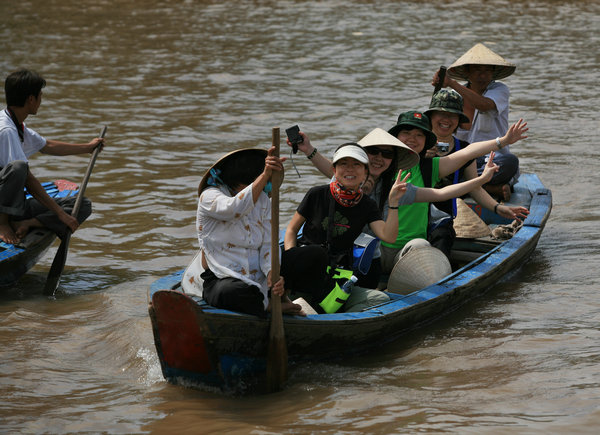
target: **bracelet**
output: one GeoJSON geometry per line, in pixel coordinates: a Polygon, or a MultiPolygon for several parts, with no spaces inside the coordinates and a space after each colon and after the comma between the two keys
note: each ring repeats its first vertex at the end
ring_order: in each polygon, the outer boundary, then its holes
{"type": "Polygon", "coordinates": [[[500,204],[499,203],[495,203],[497,204],[495,205],[493,210],[496,215],[497,213],[497,209],[500,204]]]}
{"type": "Polygon", "coordinates": [[[388,207],[390,209],[395,209],[393,210],[400,208],[398,206],[394,207],[390,207],[392,206],[388,207]]]}
{"type": "Polygon", "coordinates": [[[495,139],[498,150],[502,149],[501,140],[500,142],[500,137],[498,137],[495,139]]]}
{"type": "Polygon", "coordinates": [[[312,149],[314,150],[306,157],[310,160],[312,160],[312,159],[316,154],[318,152],[317,148],[312,149]]]}

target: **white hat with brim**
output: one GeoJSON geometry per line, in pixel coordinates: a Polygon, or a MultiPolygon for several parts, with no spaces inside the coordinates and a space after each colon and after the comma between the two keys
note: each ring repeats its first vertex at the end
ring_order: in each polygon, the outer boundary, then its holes
{"type": "Polygon", "coordinates": [[[392,146],[396,148],[397,160],[397,166],[399,170],[406,170],[411,168],[419,163],[419,155],[413,150],[401,141],[384,130],[380,128],[375,128],[360,140],[359,139],[358,144],[364,147],[375,146],[392,146]]]}
{"type": "Polygon", "coordinates": [[[397,257],[399,257],[396,262],[389,277],[387,290],[392,293],[401,294],[405,295],[421,289],[437,282],[452,273],[452,269],[449,261],[445,254],[438,249],[433,247],[427,242],[421,239],[415,239],[408,244],[397,257]],[[413,243],[422,241],[426,243],[413,243]],[[408,246],[411,242],[414,246],[408,246]]]}
{"type": "Polygon", "coordinates": [[[447,71],[448,76],[454,79],[468,80],[468,65],[487,65],[494,66],[493,80],[499,80],[507,77],[514,73],[516,65],[506,60],[481,43],[478,43],[452,64],[447,71]]]}
{"type": "MultiPolygon", "coordinates": [[[[208,186],[208,181],[210,177],[210,173],[212,169],[219,169],[224,163],[228,159],[232,156],[241,153],[259,153],[266,158],[268,153],[265,149],[249,148],[244,148],[242,149],[234,150],[223,156],[208,169],[199,183],[198,194],[199,196],[208,186]]],[[[283,180],[283,174],[282,177],[283,180]]]]}
{"type": "Polygon", "coordinates": [[[340,160],[344,158],[352,158],[366,165],[369,163],[368,157],[365,151],[357,144],[349,143],[341,146],[335,151],[332,162],[334,164],[340,160]]]}
{"type": "Polygon", "coordinates": [[[490,236],[491,234],[491,230],[487,224],[461,199],[457,197],[456,201],[457,205],[457,215],[454,221],[454,228],[457,237],[464,238],[476,238],[490,236]]]}

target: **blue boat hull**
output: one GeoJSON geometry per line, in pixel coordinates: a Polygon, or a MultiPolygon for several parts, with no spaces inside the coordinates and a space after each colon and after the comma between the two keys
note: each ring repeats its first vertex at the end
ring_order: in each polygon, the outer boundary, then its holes
{"type": "MultiPolygon", "coordinates": [[[[524,174],[519,185],[521,194],[530,198],[530,214],[519,231],[510,239],[495,246],[439,282],[408,295],[389,294],[390,301],[362,312],[312,315],[306,317],[284,316],[284,325],[289,361],[292,364],[338,357],[352,353],[362,353],[398,338],[409,331],[443,316],[473,298],[480,296],[510,272],[521,266],[535,249],[551,210],[552,204],[551,192],[545,188],[535,174],[524,174]]],[[[180,285],[183,270],[154,282],[149,291],[149,311],[152,322],[155,342],[164,377],[172,383],[197,386],[206,385],[238,391],[262,384],[265,372],[269,327],[269,320],[211,307],[199,298],[182,292],[180,285]]]]}

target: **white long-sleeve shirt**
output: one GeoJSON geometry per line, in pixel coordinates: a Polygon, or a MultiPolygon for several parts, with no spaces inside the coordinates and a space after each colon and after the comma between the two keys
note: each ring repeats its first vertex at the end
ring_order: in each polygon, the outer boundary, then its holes
{"type": "MultiPolygon", "coordinates": [[[[268,303],[267,293],[268,289],[267,276],[271,266],[271,204],[267,195],[261,192],[255,204],[252,198],[252,185],[249,185],[236,195],[232,197],[227,187],[209,187],[202,192],[199,199],[197,213],[197,231],[200,248],[204,253],[209,268],[219,278],[231,277],[239,279],[251,285],[256,285],[264,295],[265,309],[268,303]]],[[[201,261],[201,256],[197,256],[195,261],[201,261]]]]}

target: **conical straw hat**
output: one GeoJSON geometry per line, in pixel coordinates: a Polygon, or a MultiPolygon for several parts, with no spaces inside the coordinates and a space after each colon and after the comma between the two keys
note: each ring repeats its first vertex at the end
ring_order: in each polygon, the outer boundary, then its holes
{"type": "Polygon", "coordinates": [[[398,169],[405,170],[409,169],[418,164],[420,159],[418,154],[405,144],[381,128],[375,128],[364,137],[357,142],[363,147],[376,146],[393,146],[396,148],[397,164],[398,169]]]}
{"type": "Polygon", "coordinates": [[[398,259],[389,277],[388,284],[388,291],[393,293],[402,294],[408,294],[437,282],[452,272],[450,262],[443,252],[438,249],[431,246],[416,246],[398,259]]]}
{"type": "Polygon", "coordinates": [[[468,70],[467,65],[491,65],[495,67],[494,72],[493,79],[498,80],[509,76],[516,70],[516,65],[509,62],[481,43],[478,43],[452,64],[447,71],[450,78],[457,79],[468,80],[468,70]]]}
{"type": "MultiPolygon", "coordinates": [[[[211,169],[218,169],[230,158],[235,155],[240,154],[245,154],[257,153],[266,158],[268,154],[268,150],[253,148],[245,148],[232,151],[228,153],[223,156],[208,169],[201,180],[199,184],[198,191],[199,196],[208,186],[208,182],[210,175],[211,169]]],[[[262,166],[264,169],[264,162],[262,166]]]]}
{"type": "Polygon", "coordinates": [[[457,237],[466,238],[474,238],[483,237],[491,235],[491,230],[479,216],[461,199],[457,197],[457,215],[454,221],[454,227],[457,237]]]}

